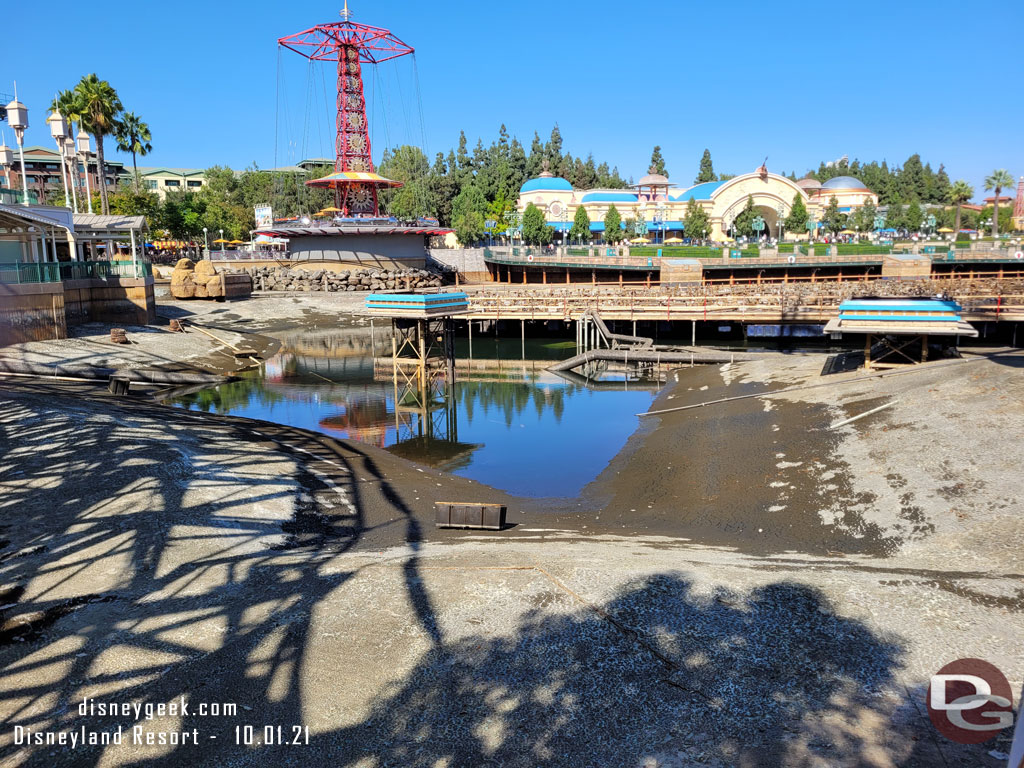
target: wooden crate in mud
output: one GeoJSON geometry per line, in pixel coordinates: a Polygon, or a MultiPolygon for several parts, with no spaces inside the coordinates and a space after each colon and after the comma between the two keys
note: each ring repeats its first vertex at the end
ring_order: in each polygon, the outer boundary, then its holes
{"type": "Polygon", "coordinates": [[[500,530],[505,527],[507,509],[504,505],[488,503],[471,503],[435,502],[436,516],[436,526],[442,528],[470,528],[492,530],[500,530]]]}

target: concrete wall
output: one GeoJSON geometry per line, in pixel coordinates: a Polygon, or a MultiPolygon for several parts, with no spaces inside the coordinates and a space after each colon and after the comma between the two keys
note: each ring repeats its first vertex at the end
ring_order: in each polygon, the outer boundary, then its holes
{"type": "Polygon", "coordinates": [[[67,338],[67,325],[86,322],[101,322],[129,325],[144,325],[156,322],[153,278],[113,278],[105,280],[81,280],[51,283],[12,285],[0,284],[0,346],[25,341],[67,338]]]}
{"type": "Polygon", "coordinates": [[[425,265],[426,256],[425,237],[421,235],[393,234],[357,235],[296,237],[289,241],[290,262],[305,260],[329,260],[352,264],[356,267],[376,267],[389,269],[414,267],[421,268],[425,265]]]}
{"type": "Polygon", "coordinates": [[[474,248],[470,249],[429,249],[429,259],[444,266],[456,269],[468,281],[492,281],[492,277],[486,266],[483,248],[474,248]]]}
{"type": "Polygon", "coordinates": [[[0,284],[0,346],[22,342],[66,338],[67,334],[63,288],[59,282],[15,285],[0,284]]]}

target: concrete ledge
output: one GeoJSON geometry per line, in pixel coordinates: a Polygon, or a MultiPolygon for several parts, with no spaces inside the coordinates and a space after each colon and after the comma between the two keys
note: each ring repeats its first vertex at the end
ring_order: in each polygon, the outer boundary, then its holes
{"type": "Polygon", "coordinates": [[[0,346],[27,341],[67,338],[67,325],[91,321],[144,325],[156,322],[154,286],[154,278],[115,278],[70,280],[60,283],[0,284],[0,346]]]}

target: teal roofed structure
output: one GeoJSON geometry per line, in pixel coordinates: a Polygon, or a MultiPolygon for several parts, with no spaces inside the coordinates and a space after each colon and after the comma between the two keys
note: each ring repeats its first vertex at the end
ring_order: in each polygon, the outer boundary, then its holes
{"type": "Polygon", "coordinates": [[[672,197],[676,201],[687,201],[692,198],[696,200],[705,200],[710,199],[711,195],[721,186],[727,182],[724,181],[717,181],[698,184],[672,197]]]}
{"type": "Polygon", "coordinates": [[[582,203],[611,202],[626,202],[633,203],[637,202],[638,198],[637,194],[632,192],[623,191],[619,192],[591,192],[584,194],[581,200],[582,203]]]}
{"type": "Polygon", "coordinates": [[[563,178],[552,176],[543,176],[526,181],[520,188],[520,194],[537,191],[563,191],[572,192],[573,188],[570,182],[563,178]]]}

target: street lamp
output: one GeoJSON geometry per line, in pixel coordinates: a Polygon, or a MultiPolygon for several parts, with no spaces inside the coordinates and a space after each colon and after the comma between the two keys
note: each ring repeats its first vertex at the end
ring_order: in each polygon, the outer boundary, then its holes
{"type": "Polygon", "coordinates": [[[220,233],[221,247],[221,251],[222,259],[224,256],[224,245],[223,228],[219,230],[220,233]]]}
{"type": "Polygon", "coordinates": [[[77,162],[75,161],[76,147],[74,139],[70,135],[64,138],[64,155],[67,159],[68,173],[71,191],[72,203],[74,208],[74,212],[78,213],[77,189],[78,185],[77,178],[77,162]]]}
{"type": "Polygon", "coordinates": [[[0,144],[0,166],[3,170],[5,175],[7,188],[10,188],[10,168],[13,164],[13,152],[9,146],[8,147],[5,142],[0,144]]]}
{"type": "Polygon", "coordinates": [[[778,233],[778,242],[781,243],[783,239],[783,222],[785,215],[785,207],[783,203],[780,202],[776,210],[777,215],[778,233]]]}
{"type": "Polygon", "coordinates": [[[65,207],[70,208],[71,203],[69,193],[69,186],[66,163],[66,159],[64,151],[66,138],[68,133],[68,127],[67,122],[57,109],[54,110],[47,120],[50,127],[51,135],[55,140],[61,159],[62,180],[64,187],[65,207]]]}
{"type": "Polygon", "coordinates": [[[29,127],[27,107],[17,100],[17,87],[15,82],[15,99],[6,106],[8,122],[15,131],[16,141],[19,148],[23,194],[23,205],[29,205],[27,182],[26,165],[24,155],[24,132],[29,127]]]}
{"type": "Polygon", "coordinates": [[[205,248],[204,257],[208,257],[209,253],[208,228],[204,226],[203,230],[204,236],[205,248]]]}
{"type": "MultiPolygon", "coordinates": [[[[91,188],[89,178],[89,156],[91,149],[89,135],[81,128],[76,138],[78,153],[81,155],[85,173],[86,195],[87,210],[90,215],[93,211],[92,209],[91,188]]],[[[102,169],[100,169],[100,183],[102,183],[102,169]]]]}

